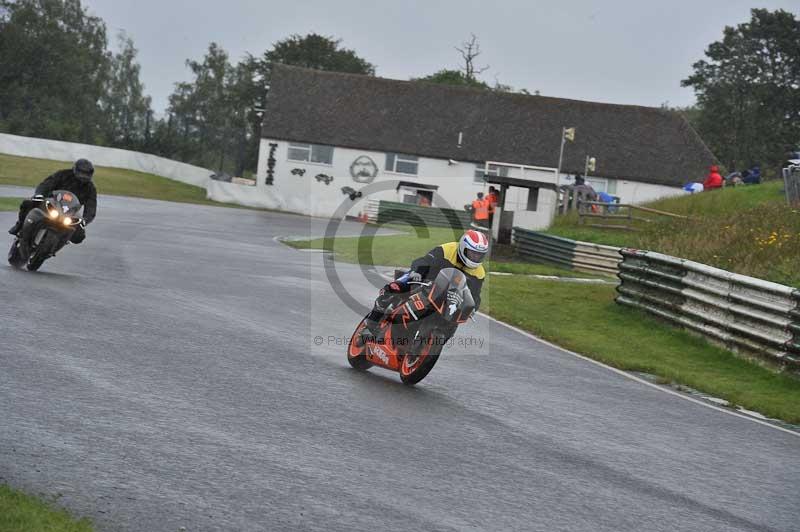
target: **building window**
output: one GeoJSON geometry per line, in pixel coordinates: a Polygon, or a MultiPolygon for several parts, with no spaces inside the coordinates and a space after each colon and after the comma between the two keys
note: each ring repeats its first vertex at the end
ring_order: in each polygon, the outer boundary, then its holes
{"type": "Polygon", "coordinates": [[[616,195],[617,191],[617,180],[615,179],[608,179],[607,193],[611,195],[616,195]]]}
{"type": "Polygon", "coordinates": [[[288,159],[294,161],[318,163],[331,165],[333,157],[333,147],[329,146],[312,144],[289,143],[288,159]]]}
{"type": "Polygon", "coordinates": [[[393,153],[386,153],[386,163],[385,167],[386,171],[405,174],[416,175],[418,174],[418,157],[410,155],[397,154],[393,153]]]}
{"type": "Polygon", "coordinates": [[[487,169],[484,164],[478,164],[475,169],[474,178],[475,183],[483,184],[486,182],[485,175],[494,176],[508,177],[509,168],[505,166],[489,165],[487,169]]]}

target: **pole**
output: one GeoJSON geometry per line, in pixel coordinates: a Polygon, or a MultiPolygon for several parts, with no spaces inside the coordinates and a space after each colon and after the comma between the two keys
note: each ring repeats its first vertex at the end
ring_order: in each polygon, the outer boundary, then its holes
{"type": "Polygon", "coordinates": [[[567,193],[564,194],[563,202],[561,206],[558,205],[558,201],[560,197],[561,193],[560,186],[560,176],[562,164],[564,148],[565,144],[565,136],[566,128],[562,127],[561,141],[559,158],[556,179],[556,208],[557,212],[560,208],[564,213],[568,209],[566,204],[568,200],[567,193]]]}
{"type": "Polygon", "coordinates": [[[560,176],[562,164],[564,150],[565,142],[565,136],[566,128],[562,128],[561,143],[556,179],[556,187],[558,188],[560,184],[560,176]]]}

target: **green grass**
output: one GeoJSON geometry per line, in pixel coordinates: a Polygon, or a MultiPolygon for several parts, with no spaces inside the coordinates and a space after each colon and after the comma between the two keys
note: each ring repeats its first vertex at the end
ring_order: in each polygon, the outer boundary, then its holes
{"type": "MultiPolygon", "coordinates": [[[[240,207],[236,205],[216,202],[206,199],[206,192],[203,188],[145,173],[116,168],[97,167],[94,178],[97,189],[100,194],[156,199],[167,201],[231,207],[240,207]]],[[[0,185],[16,185],[34,188],[47,176],[58,170],[70,167],[72,163],[21,157],[0,154],[0,185]]]]}
{"type": "Polygon", "coordinates": [[[0,197],[0,211],[17,211],[22,200],[21,198],[12,198],[0,197]]]}
{"type": "Polygon", "coordinates": [[[64,510],[56,508],[52,505],[4,486],[0,484],[0,532],[91,532],[94,528],[88,519],[77,520],[64,510]]]}
{"type": "MultiPolygon", "coordinates": [[[[458,239],[461,235],[460,231],[444,228],[423,228],[416,231],[404,226],[390,226],[386,228],[404,232],[399,235],[368,237],[347,237],[337,238],[327,243],[324,238],[308,240],[284,241],[287,245],[299,249],[332,249],[337,260],[344,262],[368,265],[397,266],[408,266],[415,259],[424,255],[435,246],[458,239]]],[[[542,264],[515,262],[507,257],[501,257],[496,261],[486,261],[486,271],[528,275],[552,275],[565,277],[592,278],[592,275],[542,264]]]]}
{"type": "Polygon", "coordinates": [[[424,255],[437,245],[456,240],[462,232],[446,228],[415,228],[413,233],[407,226],[388,226],[387,228],[404,232],[398,235],[369,237],[346,237],[327,240],[323,238],[310,240],[286,241],[286,244],[299,249],[332,249],[338,261],[370,265],[401,266],[409,265],[412,260],[424,255]]]}
{"type": "Polygon", "coordinates": [[[579,225],[576,213],[559,217],[547,232],[568,238],[597,243],[651,250],[707,264],[728,270],[800,288],[800,270],[796,267],[800,252],[800,209],[792,209],[786,204],[781,181],[772,181],[761,185],[731,188],[689,196],[683,196],[656,201],[647,205],[654,208],[691,217],[691,221],[669,219],[655,215],[643,215],[658,221],[638,224],[639,232],[592,228],[579,225]]]}

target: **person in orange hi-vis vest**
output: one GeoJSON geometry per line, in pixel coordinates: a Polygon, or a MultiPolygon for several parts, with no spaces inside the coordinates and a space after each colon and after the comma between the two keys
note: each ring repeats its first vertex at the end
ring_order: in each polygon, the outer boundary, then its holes
{"type": "Polygon", "coordinates": [[[491,227],[493,220],[494,216],[497,206],[499,202],[499,195],[497,190],[493,186],[489,186],[489,191],[486,198],[489,203],[489,224],[491,227]]]}
{"type": "Polygon", "coordinates": [[[488,199],[485,199],[482,192],[477,192],[477,199],[472,202],[472,212],[474,221],[482,225],[488,222],[489,216],[490,203],[488,199]]]}

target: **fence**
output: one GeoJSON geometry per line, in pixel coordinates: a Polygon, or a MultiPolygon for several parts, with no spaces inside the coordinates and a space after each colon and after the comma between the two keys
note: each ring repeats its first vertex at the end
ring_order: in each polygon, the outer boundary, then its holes
{"type": "Polygon", "coordinates": [[[800,206],[800,166],[795,165],[791,165],[783,170],[784,182],[787,201],[791,206],[800,206]]]}
{"type": "Polygon", "coordinates": [[[464,229],[470,225],[471,219],[471,214],[465,211],[432,207],[423,207],[413,204],[385,201],[379,201],[377,218],[379,223],[403,222],[413,225],[423,225],[439,227],[448,227],[464,229]]]}
{"type": "Polygon", "coordinates": [[[609,246],[577,241],[515,227],[512,231],[517,255],[524,260],[549,263],[581,271],[609,274],[618,274],[618,265],[621,261],[620,248],[609,246]]]}
{"type": "Polygon", "coordinates": [[[760,356],[783,367],[796,371],[800,369],[800,290],[754,278],[733,273],[698,263],[653,252],[623,249],[619,276],[621,283],[618,287],[617,303],[639,308],[723,343],[728,349],[760,356]]]}
{"type": "Polygon", "coordinates": [[[655,220],[651,217],[647,217],[640,214],[662,216],[678,219],[689,220],[687,216],[680,215],[643,206],[617,203],[609,203],[594,201],[580,201],[578,206],[579,220],[580,224],[596,228],[619,229],[631,231],[636,231],[635,222],[651,223],[655,220]],[[603,223],[589,223],[590,220],[599,220],[603,223]]]}

